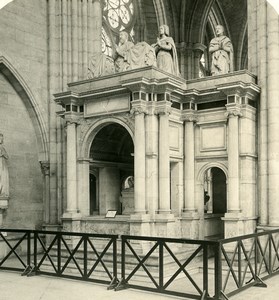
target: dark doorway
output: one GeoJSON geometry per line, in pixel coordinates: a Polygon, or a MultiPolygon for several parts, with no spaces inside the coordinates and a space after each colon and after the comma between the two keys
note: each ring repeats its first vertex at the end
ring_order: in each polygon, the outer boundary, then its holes
{"type": "Polygon", "coordinates": [[[97,214],[99,213],[98,201],[97,192],[97,182],[96,177],[92,174],[90,172],[90,215],[97,214]]]}
{"type": "Polygon", "coordinates": [[[226,181],[226,177],[224,173],[221,169],[215,167],[211,169],[212,175],[212,188],[213,208],[213,213],[218,214],[225,214],[227,211],[227,194],[226,181]]]}

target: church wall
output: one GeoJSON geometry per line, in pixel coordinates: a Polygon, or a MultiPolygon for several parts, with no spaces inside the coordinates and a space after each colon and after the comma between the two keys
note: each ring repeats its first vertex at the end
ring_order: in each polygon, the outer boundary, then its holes
{"type": "MultiPolygon", "coordinates": [[[[17,93],[0,72],[1,87],[0,104],[0,113],[1,131],[4,135],[4,144],[9,154],[10,190],[9,206],[4,215],[3,225],[10,228],[21,227],[33,228],[37,226],[41,226],[43,222],[43,201],[44,195],[43,179],[40,167],[39,161],[47,159],[47,153],[42,153],[42,148],[38,146],[41,132],[36,120],[37,116],[47,129],[48,112],[47,81],[47,0],[18,0],[10,3],[0,10],[0,55],[4,57],[15,71],[20,76],[34,98],[36,109],[42,114],[38,117],[33,109],[27,99],[22,100],[17,93]]],[[[12,85],[19,85],[14,80],[12,85]]]]}
{"type": "Polygon", "coordinates": [[[41,225],[43,221],[43,184],[39,161],[37,141],[34,128],[27,109],[22,100],[4,76],[0,73],[0,101],[1,105],[0,114],[0,127],[4,137],[4,146],[9,156],[8,163],[9,174],[10,196],[8,208],[4,214],[3,225],[8,228],[34,228],[41,225]]]}
{"type": "Polygon", "coordinates": [[[0,10],[0,54],[4,55],[13,66],[26,81],[43,113],[46,121],[47,119],[48,104],[47,99],[47,17],[46,0],[18,0],[10,3],[0,10]]]}

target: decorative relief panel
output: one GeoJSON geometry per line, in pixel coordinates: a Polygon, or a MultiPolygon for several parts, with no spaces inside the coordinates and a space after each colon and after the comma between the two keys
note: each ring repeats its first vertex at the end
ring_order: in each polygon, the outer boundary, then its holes
{"type": "Polygon", "coordinates": [[[170,145],[170,149],[175,151],[179,151],[179,128],[175,126],[170,126],[169,139],[170,145]]]}
{"type": "Polygon", "coordinates": [[[85,104],[85,117],[91,117],[96,116],[105,115],[122,112],[125,112],[130,110],[130,102],[129,95],[117,95],[113,96],[109,96],[95,101],[89,102],[85,104]]]}
{"type": "Polygon", "coordinates": [[[200,147],[200,151],[215,151],[226,150],[226,126],[227,125],[224,124],[220,125],[216,125],[212,126],[212,125],[205,126],[201,126],[200,129],[200,142],[201,140],[200,147]]]}

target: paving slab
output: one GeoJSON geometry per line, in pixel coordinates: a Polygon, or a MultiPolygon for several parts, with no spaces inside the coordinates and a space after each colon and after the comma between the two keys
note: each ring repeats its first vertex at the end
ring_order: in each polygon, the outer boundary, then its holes
{"type": "MultiPolygon", "coordinates": [[[[116,292],[114,291],[108,291],[105,285],[61,278],[46,276],[44,275],[28,277],[22,276],[17,272],[0,271],[0,300],[84,300],[102,300],[106,299],[119,300],[145,300],[150,299],[154,300],[183,299],[178,297],[153,293],[131,289],[124,290],[116,292]]],[[[278,275],[271,278],[266,281],[268,287],[266,288],[253,287],[242,292],[230,298],[231,300],[279,300],[279,277],[278,275]]]]}

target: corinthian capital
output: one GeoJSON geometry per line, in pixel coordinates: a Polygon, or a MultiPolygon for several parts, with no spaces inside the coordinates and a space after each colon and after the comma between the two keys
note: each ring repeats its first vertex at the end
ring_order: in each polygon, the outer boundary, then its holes
{"type": "Polygon", "coordinates": [[[187,122],[192,122],[196,123],[198,120],[198,118],[194,112],[186,112],[188,113],[183,113],[181,117],[182,121],[187,122]]]}
{"type": "Polygon", "coordinates": [[[225,117],[229,118],[232,117],[242,117],[243,114],[242,113],[240,108],[231,108],[225,113],[225,117]]]}
{"type": "Polygon", "coordinates": [[[171,112],[171,104],[172,106],[171,102],[167,101],[161,101],[156,103],[156,107],[154,113],[160,115],[169,115],[171,112]]]}

